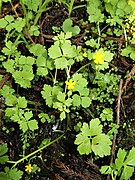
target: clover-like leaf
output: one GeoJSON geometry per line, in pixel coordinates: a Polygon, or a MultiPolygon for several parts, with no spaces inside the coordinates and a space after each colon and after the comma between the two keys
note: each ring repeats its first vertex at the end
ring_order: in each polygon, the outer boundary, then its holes
{"type": "Polygon", "coordinates": [[[86,108],[90,106],[91,102],[91,99],[88,97],[82,97],[81,99],[81,103],[82,107],[86,108]]]}
{"type": "Polygon", "coordinates": [[[75,144],[78,145],[78,150],[81,155],[83,154],[87,154],[87,155],[92,152],[94,152],[94,154],[99,156],[101,157],[106,156],[110,154],[111,147],[110,146],[112,143],[109,138],[109,136],[102,133],[102,125],[100,125],[100,123],[99,119],[94,119],[90,121],[90,125],[86,124],[88,123],[83,123],[83,125],[81,129],[81,131],[76,137],[75,144]]]}
{"type": "Polygon", "coordinates": [[[48,55],[51,56],[49,57],[53,59],[61,57],[62,55],[60,47],[56,45],[54,45],[50,47],[48,51],[48,55]]]}
{"type": "Polygon", "coordinates": [[[34,56],[45,58],[47,57],[47,52],[45,48],[45,47],[40,44],[34,44],[34,46],[33,44],[29,50],[30,52],[34,54],[34,56]]]}
{"type": "Polygon", "coordinates": [[[79,107],[81,103],[81,99],[79,95],[76,94],[72,96],[73,102],[73,106],[79,107]]]}
{"type": "Polygon", "coordinates": [[[64,57],[59,57],[61,58],[57,58],[55,61],[55,63],[56,69],[60,69],[62,70],[66,68],[67,68],[68,64],[68,62],[66,58],[64,57]]]}
{"type": "Polygon", "coordinates": [[[66,33],[67,32],[72,32],[73,36],[74,36],[80,33],[80,29],[79,26],[73,26],[73,21],[72,20],[68,18],[69,19],[66,19],[63,23],[62,27],[64,32],[66,33]]]}

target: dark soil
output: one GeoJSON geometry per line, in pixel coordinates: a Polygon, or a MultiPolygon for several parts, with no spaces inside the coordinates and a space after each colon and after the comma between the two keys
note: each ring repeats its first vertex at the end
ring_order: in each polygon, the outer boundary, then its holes
{"type": "MultiPolygon", "coordinates": [[[[111,159],[105,158],[102,161],[97,159],[94,163],[90,161],[91,156],[80,156],[74,143],[75,137],[74,132],[71,128],[71,131],[66,131],[67,127],[66,122],[58,122],[58,129],[65,131],[65,136],[60,140],[44,150],[43,149],[42,156],[44,160],[44,164],[37,153],[35,158],[31,160],[31,163],[36,164],[41,168],[41,171],[33,174],[29,175],[29,180],[94,180],[98,180],[105,179],[104,176],[101,176],[99,169],[101,165],[109,164],[110,160],[111,159]]],[[[132,79],[128,84],[125,92],[122,98],[122,102],[120,118],[121,120],[121,125],[116,144],[120,147],[127,149],[131,149],[131,147],[135,146],[135,103],[135,92],[133,86],[134,82],[132,79]],[[122,127],[125,122],[126,127],[122,127]]],[[[50,47],[53,42],[52,38],[55,34],[52,28],[54,26],[60,27],[65,19],[69,16],[67,10],[64,6],[58,4],[52,3],[52,6],[49,10],[42,14],[42,16],[39,21],[42,33],[39,38],[32,38],[37,42],[41,43],[47,47],[50,47]]],[[[29,104],[29,108],[34,108],[34,118],[38,119],[38,110],[42,110],[50,115],[55,114],[56,118],[59,115],[58,112],[50,109],[47,109],[40,93],[40,92],[43,87],[44,83],[52,83],[49,79],[45,78],[40,78],[36,81],[34,83],[30,89],[18,88],[12,79],[10,78],[13,88],[18,91],[20,96],[25,96],[27,100],[35,102],[35,104],[29,104]]],[[[7,130],[8,128],[10,133],[7,133],[1,129],[0,136],[0,143],[7,143],[9,148],[9,156],[11,160],[17,160],[20,158],[19,155],[22,154],[22,140],[21,133],[18,126],[13,123],[6,123],[7,130]],[[14,127],[14,131],[10,128],[14,127]]],[[[44,124],[39,122],[39,130],[35,134],[32,139],[26,153],[27,155],[37,149],[41,143],[45,138],[49,138],[52,140],[60,136],[62,133],[54,133],[52,129],[53,125],[52,124],[44,123],[44,124]]],[[[80,8],[72,12],[71,16],[75,24],[80,24],[81,19],[85,20],[87,16],[85,8],[80,8]]],[[[123,78],[128,70],[131,71],[132,65],[124,59],[120,64],[117,60],[113,63],[118,67],[118,73],[123,75],[123,78]]],[[[72,40],[74,44],[85,46],[83,37],[81,35],[73,38],[72,40]]],[[[4,45],[5,31],[1,29],[0,32],[0,51],[4,45]]],[[[9,4],[4,4],[3,15],[13,13],[9,4]]],[[[24,171],[25,162],[18,165],[20,170],[24,171]]],[[[25,52],[25,48],[22,44],[21,50],[23,46],[23,52],[27,56],[27,49],[25,52]]],[[[72,122],[73,125],[76,124],[77,117],[75,117],[72,122]]],[[[81,27],[81,34],[83,34],[86,27],[81,27]]],[[[0,74],[5,73],[3,69],[0,69],[0,74]]],[[[13,2],[14,5],[18,3],[18,0],[13,2]]],[[[0,172],[4,167],[5,166],[0,166],[0,172]]],[[[26,175],[25,172],[22,179],[25,179],[26,175]]],[[[114,105],[114,109],[116,109],[116,102],[114,105]]],[[[84,115],[83,110],[80,114],[84,115]]],[[[18,7],[17,11],[21,12],[18,7]]],[[[64,76],[61,73],[60,77],[64,76]]],[[[72,114],[76,113],[73,110],[72,114]]],[[[135,179],[135,175],[134,177],[131,179],[135,179]]],[[[87,116],[85,113],[86,118],[87,120],[87,116]]],[[[125,78],[124,82],[127,80],[125,78]]]]}

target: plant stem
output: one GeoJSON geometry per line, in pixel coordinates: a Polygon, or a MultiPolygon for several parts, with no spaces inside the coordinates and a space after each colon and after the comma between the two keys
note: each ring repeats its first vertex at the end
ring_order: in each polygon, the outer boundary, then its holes
{"type": "Polygon", "coordinates": [[[71,122],[70,115],[71,114],[67,113],[67,129],[71,127],[71,122]]]}
{"type": "Polygon", "coordinates": [[[27,100],[27,103],[33,105],[41,106],[41,103],[37,102],[32,102],[34,101],[27,100]]]}
{"type": "Polygon", "coordinates": [[[42,110],[34,108],[27,108],[32,111],[37,111],[43,113],[44,113],[42,110]]]}
{"type": "Polygon", "coordinates": [[[126,48],[127,46],[127,36],[125,28],[123,28],[124,32],[125,42],[126,48]]]}
{"type": "Polygon", "coordinates": [[[16,15],[16,17],[19,17],[12,3],[12,1],[10,1],[10,3],[12,7],[12,8],[14,11],[16,15]]]}
{"type": "Polygon", "coordinates": [[[2,1],[4,0],[0,0],[0,15],[2,11],[2,1]]]}
{"type": "Polygon", "coordinates": [[[84,68],[90,65],[91,63],[91,62],[83,66],[74,73],[74,74],[79,72],[80,71],[84,68]]]}
{"type": "Polygon", "coordinates": [[[73,7],[72,11],[73,10],[80,8],[85,7],[86,7],[86,5],[80,5],[73,7]]]}
{"type": "Polygon", "coordinates": [[[100,44],[100,38],[101,40],[100,36],[101,38],[101,33],[99,23],[98,21],[98,27],[97,25],[99,37],[98,38],[98,44],[100,44]]]}
{"type": "Polygon", "coordinates": [[[22,1],[23,0],[20,0],[20,3],[22,7],[24,13],[26,25],[28,28],[29,26],[28,14],[24,4],[22,1]]]}
{"type": "Polygon", "coordinates": [[[69,10],[69,15],[68,13],[69,16],[69,18],[73,9],[74,0],[71,0],[68,10],[69,10]]]}
{"type": "Polygon", "coordinates": [[[51,145],[56,142],[64,136],[64,134],[62,134],[62,135],[50,142],[44,146],[31,153],[26,156],[22,158],[17,161],[6,161],[9,163],[13,163],[15,164],[11,167],[14,168],[18,165],[16,164],[18,164],[32,156],[41,151],[47,147],[51,145]]]}
{"type": "Polygon", "coordinates": [[[68,67],[66,72],[67,74],[67,80],[70,79],[70,74],[71,66],[69,66],[69,70],[68,67]]]}
{"type": "Polygon", "coordinates": [[[54,80],[54,86],[56,84],[57,72],[57,68],[56,68],[54,80]]]}
{"type": "Polygon", "coordinates": [[[48,10],[47,5],[51,2],[53,1],[51,0],[45,0],[43,4],[40,9],[39,9],[37,13],[34,21],[34,25],[36,25],[38,21],[38,20],[41,16],[42,12],[43,12],[48,10]]]}
{"type": "Polygon", "coordinates": [[[46,165],[41,155],[39,157],[44,167],[48,170],[50,169],[46,166],[46,165]]]}

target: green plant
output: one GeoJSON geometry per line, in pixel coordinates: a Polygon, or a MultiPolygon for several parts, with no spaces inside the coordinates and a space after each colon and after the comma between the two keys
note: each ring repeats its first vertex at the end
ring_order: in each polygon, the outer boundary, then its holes
{"type": "MultiPolygon", "coordinates": [[[[0,179],[3,180],[7,179],[8,180],[18,180],[22,177],[23,173],[23,172],[17,169],[18,168],[9,169],[9,167],[5,167],[4,170],[4,172],[1,171],[0,174],[0,179]]],[[[0,164],[6,164],[9,160],[9,159],[8,155],[4,155],[8,152],[8,149],[7,144],[0,144],[0,164]]]]}
{"type": "Polygon", "coordinates": [[[121,148],[118,150],[117,157],[115,160],[115,162],[109,166],[105,165],[107,166],[102,166],[100,171],[101,171],[102,174],[111,174],[112,179],[115,180],[116,180],[117,176],[118,178],[119,176],[120,180],[126,180],[130,179],[130,178],[132,175],[134,171],[135,163],[135,148],[133,147],[128,153],[127,151],[123,149],[123,151],[121,148]]]}
{"type": "Polygon", "coordinates": [[[70,32],[72,32],[73,37],[74,36],[80,33],[80,29],[79,26],[73,26],[73,21],[69,18],[67,19],[63,22],[62,28],[65,33],[70,32]]]}
{"type": "Polygon", "coordinates": [[[5,167],[4,172],[0,172],[0,179],[2,180],[6,180],[4,179],[9,180],[20,180],[23,174],[24,173],[16,168],[10,169],[8,168],[10,167],[5,167]]]}
{"type": "MultiPolygon", "coordinates": [[[[10,150],[4,140],[0,146],[0,162],[2,165],[2,169],[0,173],[0,179],[13,179],[34,178],[34,175],[46,168],[47,174],[52,173],[47,166],[42,156],[42,150],[49,146],[63,137],[67,141],[69,136],[77,134],[74,143],[76,145],[80,155],[89,155],[93,160],[97,159],[101,163],[100,158],[111,155],[111,150],[112,138],[114,143],[114,135],[119,134],[119,129],[124,126],[123,122],[126,116],[123,100],[120,104],[119,114],[122,111],[123,120],[119,125],[115,123],[115,117],[119,115],[115,110],[117,101],[116,97],[119,95],[118,85],[120,80],[125,74],[130,73],[130,67],[134,66],[135,54],[134,48],[135,36],[134,32],[135,8],[134,2],[125,0],[82,0],[78,1],[72,0],[59,0],[55,1],[47,0],[43,1],[29,0],[21,0],[17,1],[3,0],[0,4],[1,11],[7,3],[11,7],[11,11],[7,12],[5,11],[1,12],[0,27],[0,34],[3,38],[0,46],[1,50],[0,55],[0,95],[4,99],[0,105],[0,126],[2,126],[2,133],[8,136],[11,131],[14,135],[16,129],[14,125],[18,127],[17,133],[17,141],[22,152],[18,151],[18,157],[12,157],[11,152],[13,147],[12,142],[8,141],[10,150]],[[35,164],[35,158],[39,158],[43,165],[42,169],[35,164]],[[62,135],[58,137],[56,133],[68,132],[68,136],[62,135]],[[60,11],[57,19],[56,10],[62,8],[63,18],[60,11]],[[55,30],[55,35],[50,33],[51,28],[55,30]],[[54,28],[52,28],[52,22],[56,23],[54,28]],[[20,166],[26,173],[19,170],[20,166]],[[56,135],[58,138],[51,140],[56,135]],[[43,132],[46,138],[42,137],[43,132]],[[83,8],[78,11],[77,8],[83,8]],[[40,136],[42,141],[39,142],[40,136]],[[5,104],[2,108],[1,104],[5,104]],[[7,154],[11,154],[8,158],[7,154]],[[66,6],[60,6],[61,4],[66,6]]],[[[128,152],[119,148],[116,161],[109,166],[104,166],[100,169],[103,174],[111,174],[112,179],[128,179],[132,176],[134,169],[134,158],[135,150],[133,148],[128,152]]],[[[124,99],[126,95],[122,97],[117,99],[124,99]]],[[[62,148],[64,153],[67,148],[62,148]]],[[[51,162],[54,157],[49,157],[51,162]]],[[[119,143],[118,148],[122,146],[119,143]]],[[[125,133],[129,133],[129,129],[125,133]]],[[[59,146],[63,145],[63,141],[59,146]]],[[[134,80],[134,75],[131,79],[134,80]]],[[[102,161],[104,165],[104,159],[102,161]]]]}
{"type": "Polygon", "coordinates": [[[111,149],[110,145],[112,144],[110,138],[109,140],[109,136],[102,133],[102,127],[103,127],[100,123],[99,119],[97,117],[96,119],[92,119],[89,124],[85,123],[83,123],[83,125],[81,129],[81,131],[76,137],[75,144],[78,145],[78,150],[81,155],[84,154],[88,155],[89,154],[93,152],[96,155],[100,157],[101,157],[105,156],[110,155],[110,151],[111,149]]]}
{"type": "Polygon", "coordinates": [[[5,116],[9,118],[8,121],[12,121],[18,123],[20,128],[23,132],[24,134],[27,131],[33,131],[38,128],[38,124],[36,120],[31,118],[33,117],[33,114],[31,110],[30,112],[28,108],[27,110],[27,99],[26,101],[25,97],[18,97],[18,98],[13,94],[14,92],[14,90],[8,86],[5,85],[1,90],[0,92],[3,96],[5,99],[5,104],[8,106],[5,111],[5,116]]]}
{"type": "Polygon", "coordinates": [[[8,152],[7,144],[2,144],[4,145],[0,144],[0,163],[3,164],[4,164],[9,160],[8,155],[4,155],[8,152]]]}
{"type": "Polygon", "coordinates": [[[26,21],[26,23],[29,27],[29,22],[31,19],[34,20],[34,24],[33,22],[34,27],[35,27],[42,13],[48,9],[47,7],[50,2],[52,2],[52,0],[45,0],[43,3],[42,0],[39,0],[38,2],[34,0],[26,1],[28,0],[20,0],[21,5],[23,9],[26,21]],[[34,19],[33,10],[36,14],[35,18],[34,19]],[[27,7],[27,8],[25,7],[26,5],[27,7]],[[28,12],[27,10],[28,7],[28,12]]]}
{"type": "MultiPolygon", "coordinates": [[[[74,6],[75,0],[58,0],[58,2],[62,3],[67,7],[68,11],[68,16],[70,17],[73,10],[77,9],[78,8],[84,7],[87,5],[78,5],[74,6]]],[[[80,0],[83,1],[85,0],[80,0]]]]}
{"type": "Polygon", "coordinates": [[[101,120],[104,121],[113,121],[113,110],[110,108],[104,108],[101,114],[100,115],[101,120]]]}

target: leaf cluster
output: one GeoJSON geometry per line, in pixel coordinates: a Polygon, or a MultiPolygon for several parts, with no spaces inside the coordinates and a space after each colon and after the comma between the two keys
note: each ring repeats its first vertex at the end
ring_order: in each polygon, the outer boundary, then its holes
{"type": "Polygon", "coordinates": [[[111,139],[110,141],[109,136],[102,133],[102,127],[103,127],[100,123],[99,119],[97,117],[96,119],[92,119],[89,124],[88,124],[84,122],[82,128],[81,127],[81,131],[77,136],[76,134],[76,139],[74,143],[79,146],[77,148],[77,149],[81,155],[85,154],[87,155],[93,152],[96,155],[100,157],[104,157],[105,156],[110,155],[110,151],[111,149],[110,145],[112,144],[111,139]]]}
{"type": "Polygon", "coordinates": [[[33,116],[33,115],[32,111],[27,110],[27,99],[26,101],[25,97],[18,97],[18,98],[13,94],[14,92],[14,90],[8,86],[7,85],[3,85],[5,86],[1,89],[0,93],[5,99],[5,103],[8,107],[5,110],[5,116],[9,118],[8,122],[9,121],[12,121],[18,123],[20,128],[23,132],[24,133],[29,130],[34,131],[36,129],[38,129],[38,124],[36,120],[32,118],[33,116]]]}
{"type": "Polygon", "coordinates": [[[101,173],[104,174],[111,174],[114,179],[116,179],[118,176],[120,179],[121,180],[126,180],[130,179],[130,178],[132,175],[134,171],[135,163],[135,149],[134,147],[128,152],[125,150],[120,148],[118,151],[117,156],[117,158],[116,158],[114,163],[109,166],[105,165],[107,166],[102,166],[101,169],[101,173]]]}

